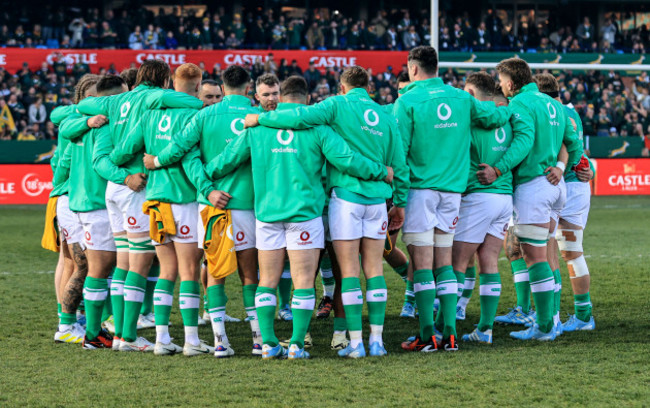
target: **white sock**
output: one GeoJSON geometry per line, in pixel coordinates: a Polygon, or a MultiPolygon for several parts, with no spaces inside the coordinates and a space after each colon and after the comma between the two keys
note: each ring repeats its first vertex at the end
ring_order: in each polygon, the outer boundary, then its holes
{"type": "Polygon", "coordinates": [[[156,342],[160,342],[164,344],[168,344],[171,342],[171,338],[170,338],[168,325],[156,325],[156,342]]]}
{"type": "Polygon", "coordinates": [[[383,330],[383,325],[375,325],[371,324],[370,327],[370,331],[369,342],[371,345],[376,342],[383,346],[383,340],[382,336],[383,330]]]}
{"type": "Polygon", "coordinates": [[[185,326],[185,343],[188,343],[193,346],[199,346],[200,342],[198,335],[198,326],[185,326]]]}
{"type": "Polygon", "coordinates": [[[464,311],[465,310],[470,299],[466,297],[460,297],[460,298],[457,303],[457,306],[461,307],[464,311]]]}
{"type": "Polygon", "coordinates": [[[249,321],[252,333],[253,339],[253,343],[256,344],[262,345],[263,341],[262,340],[259,323],[256,310],[254,308],[251,310],[246,310],[247,317],[251,317],[249,321]]]}
{"type": "Polygon", "coordinates": [[[212,327],[215,339],[215,344],[219,344],[227,346],[229,345],[229,341],[226,334],[225,325],[225,311],[221,311],[217,312],[210,312],[210,318],[212,323],[212,327]]]}
{"type": "Polygon", "coordinates": [[[73,325],[67,324],[59,324],[58,329],[60,332],[64,332],[72,329],[73,327],[73,325]]]}
{"type": "Polygon", "coordinates": [[[363,343],[362,338],[362,331],[360,330],[358,331],[349,331],[350,337],[350,346],[355,349],[358,345],[363,343]]]}

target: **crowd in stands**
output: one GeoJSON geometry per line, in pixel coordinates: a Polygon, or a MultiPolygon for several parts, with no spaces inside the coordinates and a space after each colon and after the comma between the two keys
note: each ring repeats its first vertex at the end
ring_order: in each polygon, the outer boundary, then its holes
{"type": "MultiPolygon", "coordinates": [[[[29,13],[25,8],[6,9],[0,13],[0,45],[11,47],[87,48],[176,49],[236,49],[405,50],[430,42],[429,12],[425,9],[413,14],[407,10],[379,10],[370,19],[362,20],[336,12],[308,15],[283,14],[276,10],[266,9],[257,14],[250,11],[240,13],[226,13],[224,6],[197,15],[191,8],[186,13],[177,8],[167,11],[162,8],[155,13],[145,8],[101,12],[96,7],[79,10],[47,6],[29,13]]],[[[528,52],[596,52],[603,53],[618,52],[643,53],[650,44],[650,30],[644,25],[623,31],[615,19],[609,18],[599,27],[595,27],[586,16],[579,25],[569,26],[554,24],[555,19],[541,19],[532,11],[519,15],[517,22],[505,21],[490,9],[478,20],[469,18],[467,12],[459,17],[440,12],[439,41],[441,51],[505,51],[528,52]]]]}

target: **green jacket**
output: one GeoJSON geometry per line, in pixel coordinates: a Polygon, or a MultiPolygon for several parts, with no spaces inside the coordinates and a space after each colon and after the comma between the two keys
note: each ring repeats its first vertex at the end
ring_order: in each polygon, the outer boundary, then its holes
{"type": "MultiPolygon", "coordinates": [[[[172,144],[172,135],[182,132],[197,111],[193,109],[159,109],[145,112],[139,122],[113,151],[110,156],[110,160],[117,165],[125,163],[144,149],[148,154],[156,155],[163,149],[172,144]]],[[[146,200],[158,200],[164,202],[179,204],[195,202],[197,197],[197,191],[179,162],[151,172],[150,171],[146,189],[146,200]]]]}
{"type": "Polygon", "coordinates": [[[470,143],[472,126],[488,129],[494,129],[505,125],[511,114],[507,108],[498,108],[491,102],[480,102],[468,93],[444,84],[440,77],[413,82],[401,90],[402,94],[395,102],[394,109],[403,142],[410,174],[411,189],[429,189],[446,192],[463,193],[467,186],[467,176],[470,166],[470,143]]]}
{"type": "MultiPolygon", "coordinates": [[[[112,144],[115,146],[119,145],[129,132],[138,124],[140,119],[147,110],[163,106],[173,108],[184,108],[201,109],[202,101],[187,94],[170,90],[164,90],[144,84],[141,84],[129,92],[105,97],[92,97],[86,98],[77,105],[78,111],[86,115],[104,115],[108,118],[111,131],[112,144]],[[146,98],[152,94],[157,96],[152,100],[157,103],[153,104],[146,98]]],[[[121,166],[132,174],[145,172],[142,160],[144,152],[140,151],[128,162],[121,166]]]]}
{"type": "MultiPolygon", "coordinates": [[[[60,127],[63,122],[70,116],[76,114],[76,105],[67,105],[55,108],[51,113],[50,118],[54,125],[60,127]]],[[[53,174],[56,174],[58,164],[62,157],[70,141],[70,140],[64,137],[59,137],[55,151],[50,161],[53,174]]],[[[53,189],[50,194],[50,197],[54,197],[67,194],[68,192],[68,178],[66,177],[56,182],[53,178],[53,189]]],[[[82,133],[88,130],[87,125],[84,130],[77,129],[72,131],[75,133],[75,137],[79,136],[78,132],[82,133]]]]}
{"type": "MultiPolygon", "coordinates": [[[[311,220],[322,215],[326,197],[322,183],[322,169],[325,159],[340,172],[346,172],[352,177],[357,177],[369,180],[382,180],[386,175],[386,169],[384,165],[370,160],[352,150],[344,140],[329,127],[319,126],[304,130],[281,130],[264,127],[248,129],[225,148],[224,152],[206,164],[206,172],[212,177],[220,177],[232,171],[245,162],[252,161],[252,171],[255,194],[255,213],[258,220],[269,223],[278,222],[299,222],[311,220]]],[[[295,110],[298,105],[281,102],[278,106],[277,111],[295,110]]]]}
{"type": "Polygon", "coordinates": [[[342,199],[363,204],[373,204],[380,203],[394,196],[394,205],[405,208],[408,194],[409,184],[408,169],[394,117],[385,113],[384,109],[370,98],[365,89],[355,88],[344,95],[334,96],[312,106],[301,106],[292,110],[278,110],[260,115],[259,120],[261,125],[278,129],[303,129],[319,125],[328,125],[348,143],[351,149],[373,161],[392,167],[394,171],[394,193],[390,186],[382,181],[364,180],[354,177],[332,165],[328,165],[328,185],[335,188],[337,193],[342,199]]]}
{"type": "Polygon", "coordinates": [[[511,172],[503,174],[494,182],[489,185],[484,185],[479,182],[476,173],[481,169],[479,165],[485,163],[492,166],[504,155],[511,143],[513,138],[512,127],[507,123],[500,128],[487,130],[482,128],[472,127],[471,134],[470,159],[470,165],[469,176],[467,186],[465,193],[482,193],[513,194],[513,177],[511,172]]]}
{"type": "Polygon", "coordinates": [[[528,83],[510,101],[509,107],[513,114],[511,122],[513,129],[514,137],[510,147],[506,153],[495,165],[502,173],[513,171],[515,186],[526,182],[543,175],[547,168],[556,165],[558,156],[562,143],[566,145],[569,155],[569,162],[567,167],[571,167],[578,162],[582,153],[582,145],[577,136],[562,104],[547,95],[540,93],[536,84],[528,83]]]}
{"type": "MultiPolygon", "coordinates": [[[[572,106],[565,105],[565,107],[567,114],[570,118],[573,118],[576,124],[578,137],[584,149],[583,128],[581,119],[579,115],[572,106]]],[[[565,170],[564,176],[565,182],[581,182],[578,178],[576,173],[572,170],[571,166],[567,166],[565,170]]],[[[582,156],[586,157],[589,161],[590,167],[595,174],[595,169],[592,162],[584,152],[583,150],[582,156]]]]}
{"type": "Polygon", "coordinates": [[[250,100],[246,97],[238,95],[228,95],[223,98],[222,102],[210,106],[198,112],[182,131],[172,136],[172,142],[158,153],[158,160],[163,167],[178,162],[183,159],[183,165],[186,169],[199,193],[199,202],[203,204],[209,204],[207,197],[212,190],[222,190],[228,192],[232,197],[228,204],[227,209],[252,210],[254,205],[254,193],[250,160],[235,171],[220,179],[213,182],[204,174],[197,169],[220,154],[225,148],[243,132],[244,118],[248,113],[258,113],[258,109],[252,106],[250,100]],[[198,153],[191,150],[198,146],[198,153]],[[187,153],[191,153],[191,157],[184,158],[187,153]]]}

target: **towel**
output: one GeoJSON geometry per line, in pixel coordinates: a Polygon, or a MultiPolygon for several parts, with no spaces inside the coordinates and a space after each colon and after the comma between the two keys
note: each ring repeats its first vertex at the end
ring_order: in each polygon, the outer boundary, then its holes
{"type": "Polygon", "coordinates": [[[230,210],[223,210],[210,206],[206,206],[201,212],[201,217],[205,230],[204,244],[203,247],[208,265],[208,272],[216,279],[221,279],[233,273],[237,270],[237,261],[232,234],[232,216],[230,210]]]}
{"type": "Polygon", "coordinates": [[[166,203],[155,200],[147,200],[143,205],[143,213],[149,215],[150,223],[150,235],[151,239],[161,244],[165,243],[166,236],[176,235],[176,227],[170,203],[166,203]]]}
{"type": "Polygon", "coordinates": [[[43,248],[55,252],[60,252],[59,230],[58,226],[56,210],[57,206],[58,196],[56,197],[50,197],[47,204],[46,211],[45,225],[41,243],[43,248]]]}

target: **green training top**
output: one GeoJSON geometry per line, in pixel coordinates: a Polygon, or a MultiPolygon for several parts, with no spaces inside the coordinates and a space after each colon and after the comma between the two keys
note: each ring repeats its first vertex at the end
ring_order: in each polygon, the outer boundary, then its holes
{"type": "Polygon", "coordinates": [[[485,163],[492,166],[504,155],[511,143],[513,138],[512,129],[509,123],[499,128],[487,130],[479,127],[472,127],[471,134],[470,157],[470,166],[469,175],[466,193],[482,193],[513,194],[513,177],[511,172],[506,173],[489,185],[484,185],[479,182],[476,174],[481,168],[478,164],[485,163]]]}
{"type": "MultiPolygon", "coordinates": [[[[571,118],[573,118],[576,124],[578,137],[583,147],[583,151],[582,156],[586,157],[589,161],[590,167],[594,170],[592,162],[584,152],[583,125],[580,117],[578,113],[574,109],[573,105],[564,105],[568,116],[571,118]]],[[[564,176],[565,182],[581,182],[578,178],[576,174],[572,169],[571,166],[567,166],[565,170],[564,176]]]]}
{"type": "MultiPolygon", "coordinates": [[[[386,175],[386,169],[384,165],[370,160],[352,150],[344,140],[329,127],[319,126],[304,130],[282,130],[259,126],[255,128],[248,129],[225,148],[224,152],[215,158],[206,165],[206,172],[213,177],[220,177],[232,171],[242,164],[252,160],[252,171],[255,194],[255,215],[258,220],[269,223],[278,222],[301,222],[313,219],[322,215],[325,202],[325,195],[322,183],[322,169],[325,159],[340,172],[346,172],[352,177],[358,177],[369,180],[382,180],[386,175]]],[[[296,110],[298,104],[282,103],[278,105],[277,111],[296,110]]]]}
{"type": "Polygon", "coordinates": [[[208,205],[207,197],[212,190],[220,190],[228,192],[232,197],[227,205],[226,209],[249,210],[254,209],[254,194],[251,167],[250,161],[246,162],[235,171],[220,179],[212,182],[198,169],[222,152],[228,144],[239,136],[244,131],[244,117],[250,113],[258,113],[257,108],[253,107],[247,97],[239,95],[228,95],[223,98],[222,102],[210,106],[199,111],[182,131],[172,136],[172,142],[158,153],[158,160],[163,167],[183,159],[185,167],[199,193],[199,202],[208,205]],[[182,158],[198,145],[198,156],[195,152],[190,158],[182,158]]]}
{"type": "MultiPolygon", "coordinates": [[[[65,106],[60,106],[51,111],[50,119],[55,126],[61,126],[62,122],[64,122],[66,118],[76,113],[76,105],[67,105],[65,106]]],[[[50,161],[53,174],[56,174],[58,164],[66,149],[70,141],[69,139],[63,137],[59,137],[55,151],[50,161]]],[[[53,189],[48,197],[54,197],[67,194],[68,192],[68,178],[66,177],[57,183],[55,183],[53,178],[53,189]]],[[[86,129],[79,132],[84,132],[88,129],[86,125],[86,129]]],[[[76,133],[76,137],[80,136],[76,133]]]]}
{"type": "Polygon", "coordinates": [[[505,107],[497,107],[491,102],[481,102],[465,91],[444,84],[440,78],[429,79],[413,82],[402,89],[402,94],[395,102],[394,109],[403,142],[410,174],[411,189],[429,189],[446,192],[463,193],[467,186],[467,176],[470,166],[471,126],[481,127],[485,129],[494,129],[505,125],[510,117],[510,111],[505,107]]]}
{"type": "Polygon", "coordinates": [[[385,113],[384,109],[370,98],[366,90],[356,87],[345,94],[328,98],[314,106],[301,106],[292,110],[285,109],[265,113],[259,116],[259,124],[278,129],[302,129],[319,125],[328,125],[348,143],[352,150],[376,162],[392,167],[394,171],[394,194],[390,186],[382,181],[362,180],[339,170],[336,166],[328,165],[328,186],[335,189],[338,196],[344,200],[364,204],[378,204],[394,196],[394,204],[399,207],[404,207],[408,196],[409,182],[408,169],[405,162],[405,157],[394,117],[385,113]]]}
{"type": "Polygon", "coordinates": [[[547,95],[540,93],[535,83],[528,83],[514,97],[510,98],[509,108],[513,113],[511,124],[513,128],[514,137],[509,149],[495,165],[502,173],[513,171],[514,181],[515,186],[544,175],[547,168],[556,165],[558,156],[562,143],[566,145],[569,155],[569,161],[566,167],[571,167],[578,162],[582,153],[582,146],[562,104],[547,95]]]}
{"type": "MultiPolygon", "coordinates": [[[[114,150],[110,156],[111,161],[117,165],[127,162],[144,148],[148,154],[156,155],[163,149],[172,144],[172,135],[181,133],[198,110],[192,109],[158,109],[145,112],[140,121],[114,150]]],[[[164,202],[179,204],[195,202],[197,197],[197,191],[186,174],[180,162],[149,172],[146,190],[146,200],[158,200],[164,202]]]]}

